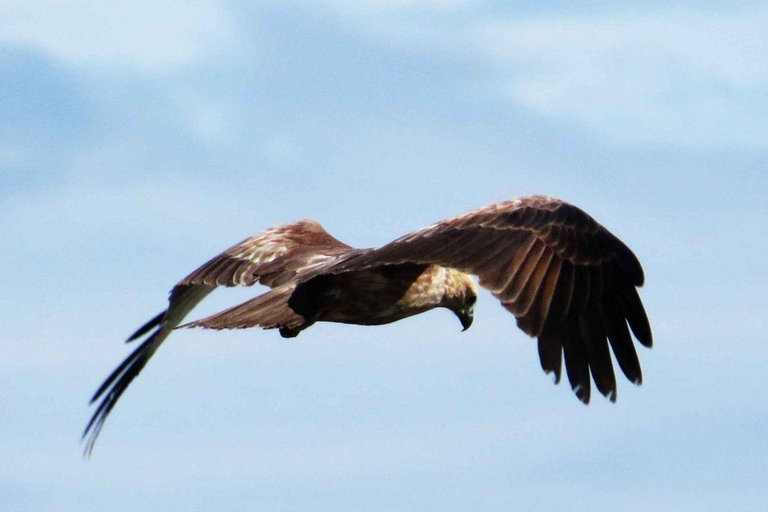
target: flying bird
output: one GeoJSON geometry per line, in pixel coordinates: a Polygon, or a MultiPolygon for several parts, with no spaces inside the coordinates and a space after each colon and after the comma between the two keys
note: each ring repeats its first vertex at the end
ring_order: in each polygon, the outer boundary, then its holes
{"type": "Polygon", "coordinates": [[[316,221],[304,220],[267,229],[229,248],[181,280],[170,292],[168,307],[137,330],[127,341],[147,337],[107,378],[92,397],[91,404],[100,401],[83,434],[86,456],[90,455],[104,422],[123,393],[164,341],[176,328],[240,329],[254,327],[278,330],[282,337],[295,337],[318,321],[365,325],[386,324],[440,307],[452,310],[465,330],[472,325],[477,289],[472,275],[515,316],[518,328],[537,340],[541,368],[559,383],[563,358],[567,376],[576,397],[586,404],[590,399],[590,375],[598,391],[610,400],[616,401],[616,383],[609,346],[626,378],[638,385],[642,382],[641,368],[630,333],[646,348],[652,345],[651,328],[636,288],[643,285],[644,275],[638,259],[626,245],[581,209],[558,199],[538,195],[505,201],[465,213],[416,231],[376,249],[355,249],[332,237],[316,221]],[[244,303],[208,317],[182,325],[184,318],[216,287],[250,286],[259,283],[271,289],[244,303]]]}

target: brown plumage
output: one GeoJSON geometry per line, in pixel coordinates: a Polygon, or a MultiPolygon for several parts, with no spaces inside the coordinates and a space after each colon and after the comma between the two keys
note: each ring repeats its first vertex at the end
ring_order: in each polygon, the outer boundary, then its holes
{"type": "Polygon", "coordinates": [[[378,249],[355,249],[330,236],[317,222],[306,220],[265,230],[224,251],[182,280],[171,290],[168,309],[137,330],[128,341],[152,334],[106,379],[90,401],[101,400],[83,435],[88,455],[113,405],[170,333],[179,326],[230,329],[257,327],[279,329],[282,336],[291,338],[318,321],[373,325],[389,323],[442,306],[456,313],[465,329],[471,325],[476,292],[472,274],[516,317],[518,328],[537,339],[541,366],[559,382],[563,358],[569,382],[580,401],[590,402],[590,374],[599,392],[615,402],[616,382],[610,355],[611,349],[624,375],[635,384],[641,384],[642,374],[629,329],[641,344],[651,347],[652,332],[636,288],[644,283],[642,267],[630,249],[582,210],[560,200],[542,196],[532,196],[494,204],[429,226],[404,236],[378,249]],[[244,303],[214,315],[180,326],[187,314],[217,286],[251,286],[257,282],[273,289],[244,303]]]}

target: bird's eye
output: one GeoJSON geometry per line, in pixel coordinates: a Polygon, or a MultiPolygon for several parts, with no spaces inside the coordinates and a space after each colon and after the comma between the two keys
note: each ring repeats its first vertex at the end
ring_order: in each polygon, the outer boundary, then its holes
{"type": "Polygon", "coordinates": [[[473,294],[466,297],[465,302],[468,305],[472,305],[476,302],[477,298],[477,296],[473,294]]]}

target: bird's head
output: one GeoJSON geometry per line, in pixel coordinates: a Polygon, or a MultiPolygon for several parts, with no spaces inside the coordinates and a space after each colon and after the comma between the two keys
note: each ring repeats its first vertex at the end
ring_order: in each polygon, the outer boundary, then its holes
{"type": "Polygon", "coordinates": [[[454,311],[460,321],[464,332],[472,325],[474,316],[474,305],[476,301],[477,296],[473,293],[467,295],[463,307],[459,309],[454,311]]]}
{"type": "Polygon", "coordinates": [[[470,275],[453,269],[448,269],[449,271],[446,277],[446,291],[445,298],[448,306],[460,320],[464,332],[472,325],[474,315],[474,306],[477,299],[477,290],[474,281],[470,275]]]}

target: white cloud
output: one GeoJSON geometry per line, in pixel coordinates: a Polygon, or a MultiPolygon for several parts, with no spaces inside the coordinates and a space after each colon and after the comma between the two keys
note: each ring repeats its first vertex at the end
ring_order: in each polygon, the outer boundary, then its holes
{"type": "Polygon", "coordinates": [[[141,70],[157,71],[172,66],[186,65],[206,56],[215,55],[235,47],[233,23],[223,3],[211,0],[188,2],[181,0],[118,0],[107,2],[99,2],[84,0],[47,0],[32,2],[17,0],[0,3],[0,42],[35,46],[65,61],[78,65],[113,67],[129,66],[141,70]]]}
{"type": "Polygon", "coordinates": [[[653,15],[631,16],[608,15],[505,21],[477,24],[468,31],[468,43],[482,56],[491,59],[505,75],[505,92],[515,102],[542,114],[583,123],[605,134],[632,142],[665,141],[693,147],[712,144],[733,144],[755,147],[768,145],[768,139],[758,112],[768,113],[768,98],[764,93],[768,84],[768,44],[763,34],[768,22],[767,13],[708,14],[659,12],[653,15]]]}
{"type": "Polygon", "coordinates": [[[501,98],[541,115],[585,127],[605,137],[631,143],[655,142],[695,148],[709,146],[760,148],[768,147],[768,136],[762,120],[768,113],[768,40],[763,36],[768,22],[768,11],[661,10],[622,14],[607,12],[588,15],[517,14],[495,10],[492,19],[473,8],[474,1],[396,2],[385,7],[378,0],[353,4],[344,0],[327,0],[323,4],[346,28],[378,44],[442,59],[447,58],[491,65],[480,83],[465,84],[462,92],[473,97],[501,98]]]}
{"type": "Polygon", "coordinates": [[[342,11],[400,11],[405,10],[438,11],[453,10],[472,3],[472,0],[325,0],[320,2],[342,11]]]}
{"type": "Polygon", "coordinates": [[[233,131],[233,125],[237,117],[237,103],[219,98],[214,98],[196,91],[192,88],[182,88],[183,90],[175,91],[172,100],[176,105],[179,116],[183,118],[192,133],[203,143],[210,146],[221,146],[226,144],[236,135],[233,131]]]}
{"type": "Polygon", "coordinates": [[[455,35],[455,28],[467,23],[472,12],[472,7],[481,2],[477,0],[318,0],[309,2],[305,0],[283,0],[277,4],[293,3],[301,9],[322,11],[330,13],[349,31],[383,46],[396,47],[418,47],[421,51],[433,44],[443,45],[455,35]]]}

